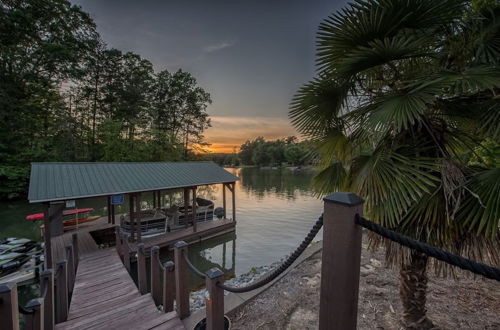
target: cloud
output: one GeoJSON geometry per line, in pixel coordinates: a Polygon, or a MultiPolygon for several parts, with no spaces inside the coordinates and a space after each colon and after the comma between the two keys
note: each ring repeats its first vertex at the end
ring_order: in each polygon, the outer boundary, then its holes
{"type": "Polygon", "coordinates": [[[212,144],[211,149],[216,152],[231,152],[234,147],[238,149],[241,144],[248,140],[261,136],[267,139],[272,140],[286,137],[292,135],[297,135],[296,131],[291,125],[289,120],[285,118],[273,117],[233,117],[211,116],[212,127],[205,132],[205,136],[208,142],[212,144]]]}
{"type": "Polygon", "coordinates": [[[234,46],[233,45],[238,41],[234,40],[230,40],[228,41],[221,41],[221,42],[210,45],[207,46],[203,48],[203,52],[206,53],[211,53],[234,46]]]}

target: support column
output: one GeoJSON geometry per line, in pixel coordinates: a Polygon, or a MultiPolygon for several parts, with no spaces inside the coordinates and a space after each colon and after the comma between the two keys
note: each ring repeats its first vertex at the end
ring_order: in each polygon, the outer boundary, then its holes
{"type": "Polygon", "coordinates": [[[193,232],[196,232],[197,230],[197,205],[196,201],[197,191],[197,187],[193,187],[195,188],[192,188],[192,193],[193,197],[192,202],[192,207],[193,225],[193,232]]]}
{"type": "Polygon", "coordinates": [[[223,284],[224,280],[224,273],[217,268],[211,268],[206,274],[206,287],[210,297],[206,299],[206,318],[207,330],[217,330],[224,329],[224,290],[218,287],[217,283],[223,284]]]}
{"type": "Polygon", "coordinates": [[[137,235],[137,242],[141,242],[142,241],[141,226],[141,204],[140,206],[141,198],[141,194],[137,192],[135,201],[136,203],[135,210],[136,208],[136,215],[135,219],[137,235]]]}
{"type": "Polygon", "coordinates": [[[135,216],[134,207],[135,203],[134,198],[134,194],[132,193],[130,194],[129,195],[129,216],[130,234],[131,239],[132,237],[132,241],[134,240],[135,224],[135,216]]]}
{"type": "Polygon", "coordinates": [[[235,221],[236,219],[236,208],[235,191],[235,183],[232,183],[231,194],[232,192],[232,220],[235,221]]]}
{"type": "Polygon", "coordinates": [[[108,220],[108,224],[112,223],[112,219],[111,204],[111,196],[107,196],[107,210],[108,220]]]}
{"type": "Polygon", "coordinates": [[[223,194],[223,218],[226,219],[226,213],[227,215],[226,207],[227,209],[226,198],[226,185],[224,182],[222,185],[223,192],[222,190],[223,194]]]}
{"type": "Polygon", "coordinates": [[[49,203],[44,203],[44,258],[44,269],[47,269],[52,268],[52,257],[51,236],[51,228],[50,224],[49,203]]]}
{"type": "Polygon", "coordinates": [[[113,204],[111,204],[111,214],[112,216],[111,221],[113,222],[111,222],[114,226],[115,222],[115,205],[113,204]]]}
{"type": "Polygon", "coordinates": [[[181,319],[183,319],[190,315],[189,289],[189,285],[188,266],[184,258],[184,254],[187,254],[187,244],[183,241],[178,241],[174,246],[175,277],[176,287],[176,303],[177,313],[181,319]]]}
{"type": "Polygon", "coordinates": [[[184,210],[185,228],[187,228],[188,227],[189,217],[188,209],[189,205],[189,194],[190,196],[189,190],[188,188],[184,188],[184,210]]]}
{"type": "Polygon", "coordinates": [[[361,247],[362,230],[355,222],[355,214],[362,214],[364,200],[353,193],[337,192],[324,198],[323,233],[323,245],[321,275],[319,330],[336,329],[356,330],[357,318],[361,247]]]}

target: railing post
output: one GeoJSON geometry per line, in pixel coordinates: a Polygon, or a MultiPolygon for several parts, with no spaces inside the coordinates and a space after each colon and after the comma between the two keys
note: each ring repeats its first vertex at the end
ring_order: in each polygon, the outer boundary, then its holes
{"type": "Polygon", "coordinates": [[[130,257],[129,240],[130,235],[124,235],[122,236],[123,242],[123,250],[124,264],[128,272],[130,273],[131,265],[130,257]]]}
{"type": "Polygon", "coordinates": [[[184,255],[187,255],[187,243],[183,241],[178,241],[174,246],[175,275],[176,287],[176,303],[177,313],[181,319],[183,319],[190,315],[189,296],[189,279],[187,270],[188,266],[184,258],[184,255]]]}
{"type": "Polygon", "coordinates": [[[67,275],[68,271],[67,266],[67,260],[63,260],[58,262],[57,263],[57,267],[61,267],[60,273],[55,272],[59,274],[56,280],[56,309],[55,313],[56,319],[56,323],[60,323],[66,321],[68,313],[68,279],[67,275]]]}
{"type": "Polygon", "coordinates": [[[123,255],[122,239],[121,238],[120,228],[121,227],[117,226],[115,228],[115,242],[116,240],[115,248],[119,256],[123,263],[124,258],[123,255]]]}
{"type": "Polygon", "coordinates": [[[37,298],[29,301],[25,307],[34,311],[34,313],[25,315],[25,330],[40,330],[44,329],[44,302],[43,298],[37,298]]]}
{"type": "Polygon", "coordinates": [[[44,312],[44,330],[53,330],[54,328],[54,275],[52,269],[47,269],[41,273],[40,278],[41,286],[41,290],[42,294],[46,289],[46,295],[44,298],[44,304],[43,308],[44,312]]]}
{"type": "Polygon", "coordinates": [[[77,233],[73,233],[72,236],[73,255],[74,269],[75,275],[77,270],[79,261],[79,252],[78,237],[77,233]]]}
{"type": "Polygon", "coordinates": [[[160,268],[161,266],[159,262],[159,253],[160,249],[157,245],[151,248],[151,271],[150,269],[151,277],[150,281],[151,285],[151,293],[154,301],[156,305],[160,305],[162,300],[161,296],[162,294],[161,279],[161,275],[160,268]]]}
{"type": "Polygon", "coordinates": [[[139,290],[142,295],[147,293],[147,287],[146,266],[146,258],[145,254],[144,243],[140,243],[138,244],[137,245],[137,260],[138,278],[138,282],[139,290]]]}
{"type": "Polygon", "coordinates": [[[206,274],[206,287],[210,297],[206,299],[206,318],[207,330],[220,330],[224,329],[224,290],[218,287],[217,283],[224,283],[224,273],[220,269],[216,268],[211,268],[206,274]]]}
{"type": "Polygon", "coordinates": [[[76,272],[75,273],[74,260],[74,254],[73,247],[74,246],[70,245],[66,247],[67,266],[68,290],[69,294],[72,295],[73,291],[74,284],[76,272]]]}
{"type": "Polygon", "coordinates": [[[175,267],[173,261],[169,261],[164,264],[163,273],[162,301],[163,309],[165,313],[173,311],[173,304],[175,297],[176,292],[175,275],[175,267]]]}
{"type": "Polygon", "coordinates": [[[357,321],[358,297],[361,249],[362,229],[355,222],[355,214],[362,215],[364,200],[353,193],[337,192],[324,198],[323,233],[323,249],[322,256],[320,302],[319,330],[336,329],[356,329],[357,321]]]}
{"type": "Polygon", "coordinates": [[[8,329],[19,330],[19,320],[18,303],[17,286],[15,282],[9,282],[0,284],[0,316],[1,324],[2,328],[8,329]]]}

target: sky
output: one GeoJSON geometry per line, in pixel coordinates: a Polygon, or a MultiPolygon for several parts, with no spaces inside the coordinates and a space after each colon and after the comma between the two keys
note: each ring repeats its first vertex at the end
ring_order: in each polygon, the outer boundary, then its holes
{"type": "Polygon", "coordinates": [[[71,0],[92,16],[103,39],[109,47],[135,52],[152,62],[156,71],[182,69],[193,74],[201,87],[211,94],[213,102],[208,109],[213,125],[204,133],[214,152],[231,152],[245,141],[261,136],[271,140],[297,134],[288,119],[289,104],[295,92],[315,75],[315,41],[317,29],[321,21],[344,5],[346,1],[300,0],[156,0],[71,0]]]}

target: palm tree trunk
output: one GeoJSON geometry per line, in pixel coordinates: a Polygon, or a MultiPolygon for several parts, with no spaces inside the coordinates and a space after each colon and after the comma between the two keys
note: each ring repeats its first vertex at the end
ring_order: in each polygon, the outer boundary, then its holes
{"type": "Polygon", "coordinates": [[[400,272],[400,296],[403,307],[403,318],[402,320],[404,329],[419,330],[430,329],[434,328],[433,323],[426,317],[426,292],[428,279],[426,273],[427,261],[428,257],[424,254],[416,252],[411,253],[410,262],[402,264],[400,272]]]}

